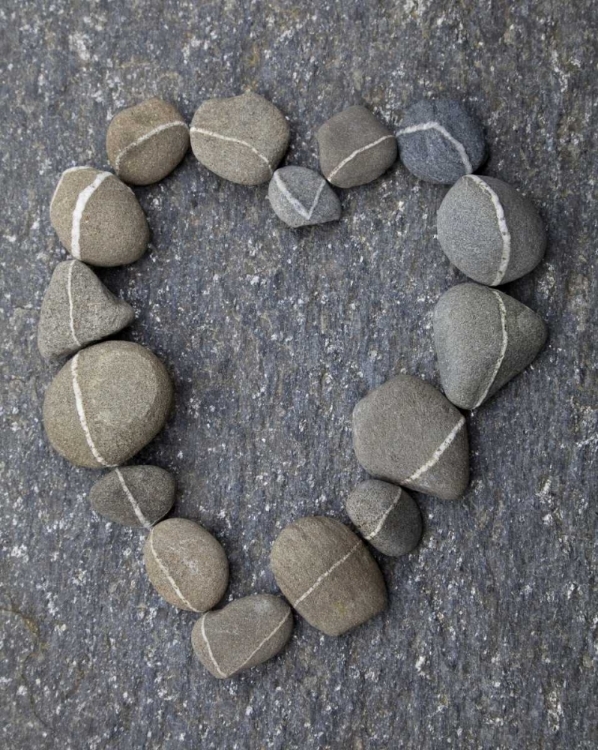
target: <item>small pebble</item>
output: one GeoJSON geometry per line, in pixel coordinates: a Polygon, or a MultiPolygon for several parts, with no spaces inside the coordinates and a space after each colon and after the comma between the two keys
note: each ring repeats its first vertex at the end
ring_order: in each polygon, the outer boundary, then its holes
{"type": "Polygon", "coordinates": [[[419,378],[408,375],[398,375],[372,391],[357,403],[353,413],[353,442],[357,459],[363,468],[375,477],[444,499],[458,499],[464,492],[469,482],[469,463],[467,430],[464,416],[437,389],[419,378]]]}
{"type": "Polygon", "coordinates": [[[124,463],[144,447],[163,427],[169,414],[173,400],[173,387],[165,367],[153,353],[138,344],[124,341],[107,341],[82,350],[63,366],[46,391],[43,408],[43,421],[51,446],[75,465],[91,468],[113,467],[124,463]]]}
{"type": "Polygon", "coordinates": [[[421,100],[407,110],[399,126],[397,135],[401,159],[406,168],[417,177],[428,182],[444,184],[453,184],[460,178],[477,170],[486,158],[486,146],[483,128],[479,121],[458,102],[447,99],[421,100]]]}
{"type": "Polygon", "coordinates": [[[220,610],[208,612],[195,624],[192,633],[192,646],[198,658],[213,676],[219,679],[226,679],[243,670],[262,664],[277,655],[284,647],[292,634],[293,620],[291,608],[281,597],[264,594],[244,597],[233,601],[220,610]]]}
{"type": "Polygon", "coordinates": [[[460,179],[449,191],[442,202],[437,215],[438,239],[444,252],[458,269],[474,280],[487,285],[496,286],[510,282],[530,272],[542,260],[546,245],[546,236],[543,224],[532,203],[507,183],[491,177],[470,175],[460,179]]]}
{"type": "Polygon", "coordinates": [[[328,635],[338,636],[359,625],[383,611],[387,605],[386,587],[381,572],[364,543],[345,525],[334,519],[325,517],[304,517],[286,527],[274,542],[270,559],[271,567],[278,586],[295,609],[313,626],[328,635]]]}
{"type": "Polygon", "coordinates": [[[212,534],[194,521],[180,518],[171,518],[159,523],[151,529],[144,546],[144,560],[147,574],[156,591],[169,603],[181,609],[202,613],[213,608],[222,598],[228,585],[229,569],[227,557],[221,545],[212,534]]]}
{"type": "Polygon", "coordinates": [[[149,240],[149,228],[144,214],[132,190],[112,174],[89,167],[74,167],[65,171],[60,178],[50,204],[50,218],[61,242],[74,258],[96,266],[109,267],[132,263],[140,258],[145,251],[149,240]]]}
{"type": "Polygon", "coordinates": [[[334,116],[321,126],[315,135],[318,143],[321,171],[329,182],[341,188],[350,188],[368,183],[380,177],[395,162],[397,155],[397,142],[395,137],[367,108],[360,106],[351,106],[334,116]]]}
{"type": "Polygon", "coordinates": [[[458,407],[466,409],[477,408],[532,362],[545,343],[547,336],[547,327],[536,313],[515,299],[497,290],[471,283],[456,285],[441,296],[434,310],[434,336],[442,387],[448,399],[458,407]]]}
{"type": "Polygon", "coordinates": [[[409,553],[418,545],[422,534],[422,520],[419,508],[410,495],[401,487],[377,480],[369,480],[358,485],[348,498],[346,504],[347,513],[363,538],[383,554],[396,557],[409,553]]]}
{"type": "Polygon", "coordinates": [[[294,228],[310,225],[321,224],[339,219],[341,214],[341,205],[338,197],[323,177],[313,170],[296,166],[289,166],[276,170],[269,184],[268,197],[274,211],[279,218],[288,225],[294,228]]]}
{"type": "Polygon", "coordinates": [[[130,305],[114,296],[104,285],[89,267],[77,260],[60,262],[53,273],[42,303],[38,328],[38,347],[41,354],[45,359],[52,359],[72,354],[88,344],[114,334],[131,324],[134,319],[134,312],[130,305]]]}
{"type": "Polygon", "coordinates": [[[276,168],[286,152],[289,140],[289,127],[283,114],[270,102],[257,94],[250,92],[236,97],[211,99],[204,102],[195,113],[191,127],[191,144],[193,152],[199,162],[217,175],[232,182],[245,185],[258,185],[271,179],[276,168]]]}
{"type": "Polygon", "coordinates": [[[160,181],[176,168],[183,158],[189,147],[189,130],[183,118],[174,106],[157,98],[152,98],[134,106],[123,110],[113,118],[107,130],[106,145],[109,160],[119,178],[125,182],[137,185],[147,185],[160,181]]]}
{"type": "Polygon", "coordinates": [[[147,465],[121,467],[113,470],[93,485],[90,494],[90,503],[93,510],[109,520],[126,526],[150,528],[167,514],[173,506],[175,495],[175,479],[169,472],[156,466],[147,465]]]}

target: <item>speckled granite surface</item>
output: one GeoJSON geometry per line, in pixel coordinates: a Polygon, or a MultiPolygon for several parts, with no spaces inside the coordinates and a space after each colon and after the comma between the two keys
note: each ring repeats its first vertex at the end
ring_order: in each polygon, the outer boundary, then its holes
{"type": "MultiPolygon", "coordinates": [[[[596,212],[598,157],[597,5],[592,2],[375,2],[313,3],[82,2],[5,1],[0,11],[1,309],[0,746],[8,748],[243,748],[594,748],[598,741],[596,552],[598,443],[596,212]],[[65,256],[48,222],[48,202],[61,169],[81,162],[107,168],[104,140],[107,123],[120,107],[157,94],[174,101],[189,120],[201,100],[249,89],[265,94],[287,114],[293,132],[288,162],[317,167],[314,131],[344,105],[364,102],[395,126],[405,106],[427,92],[461,96],[486,124],[493,157],[485,168],[532,196],[548,225],[551,243],[544,264],[505,290],[537,310],[550,325],[550,342],[535,364],[470,419],[473,484],[464,500],[452,503],[420,498],[427,528],[420,550],[400,561],[381,560],[392,601],[386,615],[336,641],[298,621],[293,641],[279,659],[225,684],[213,680],[192,656],[189,635],[196,616],[176,611],[157,598],[141,570],[142,534],[104,523],[88,509],[87,494],[96,474],[70,467],[49,449],[40,424],[42,396],[55,368],[43,364],[34,345],[38,309],[53,268],[65,256]]],[[[175,174],[156,187],[137,190],[153,229],[151,252],[134,266],[100,273],[110,288],[134,304],[138,319],[128,335],[160,354],[177,382],[177,411],[165,432],[139,457],[176,471],[180,483],[176,513],[200,520],[222,540],[233,566],[229,596],[276,590],[266,561],[271,543],[283,524],[305,513],[325,513],[344,519],[343,499],[363,475],[351,454],[350,413],[357,398],[392,374],[406,369],[437,383],[430,327],[433,302],[462,276],[449,266],[435,239],[435,213],[445,190],[418,183],[399,166],[373,185],[343,193],[344,218],[340,224],[293,232],[278,222],[265,201],[266,187],[249,189],[225,183],[202,169],[190,155],[175,174]]]]}

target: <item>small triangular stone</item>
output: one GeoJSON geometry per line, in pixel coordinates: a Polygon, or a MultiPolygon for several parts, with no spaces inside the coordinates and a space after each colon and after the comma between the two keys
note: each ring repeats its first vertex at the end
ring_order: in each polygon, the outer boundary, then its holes
{"type": "Polygon", "coordinates": [[[41,354],[45,359],[52,359],[70,355],[88,344],[112,335],[131,324],[134,318],[134,312],[129,304],[117,298],[109,291],[88,266],[77,260],[68,260],[60,263],[54,271],[42,303],[38,329],[38,347],[41,354]]]}
{"type": "Polygon", "coordinates": [[[442,295],[434,311],[434,338],[442,387],[448,399],[458,407],[466,409],[477,408],[532,362],[542,348],[547,338],[547,327],[536,313],[515,299],[495,289],[472,283],[465,283],[452,288],[442,295]]]}

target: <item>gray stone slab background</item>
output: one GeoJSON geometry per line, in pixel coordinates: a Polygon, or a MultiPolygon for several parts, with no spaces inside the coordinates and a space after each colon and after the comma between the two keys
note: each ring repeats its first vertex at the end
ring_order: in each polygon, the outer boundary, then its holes
{"type": "MultiPolygon", "coordinates": [[[[1,309],[0,745],[5,748],[344,748],[595,748],[598,742],[596,629],[598,388],[596,231],[598,8],[592,0],[460,1],[253,2],[5,0],[0,10],[1,309]],[[49,223],[48,204],[60,171],[78,163],[107,168],[104,140],[107,123],[118,109],[156,94],[177,104],[188,120],[204,98],[242,93],[254,89],[274,101],[289,117],[293,141],[286,162],[318,167],[314,132],[325,119],[351,103],[365,103],[394,127],[408,104],[429,93],[462,98],[484,121],[492,151],[485,172],[506,180],[533,197],[549,228],[550,242],[545,263],[505,290],[538,311],[550,325],[550,342],[533,366],[469,419],[472,453],[472,486],[463,501],[449,503],[420,496],[426,533],[419,551],[399,561],[380,559],[392,600],[388,613],[342,639],[326,638],[298,619],[293,640],[281,657],[230,682],[217,682],[196,662],[189,642],[195,616],[168,607],[152,590],[141,567],[142,534],[107,524],[89,510],[87,495],[96,473],[72,468],[49,448],[40,423],[43,394],[56,369],[41,362],[35,343],[38,309],[54,265],[65,256],[49,223]]],[[[324,513],[346,520],[343,499],[363,474],[351,453],[350,414],[357,399],[396,372],[409,371],[437,383],[431,335],[431,310],[440,293],[464,278],[448,263],[435,240],[435,213],[445,189],[416,182],[400,165],[371,186],[344,192],[341,224],[292,232],[276,220],[266,201],[266,187],[245,188],[226,183],[202,169],[190,154],[176,173],[157,186],[136,190],[153,229],[150,253],[132,266],[100,273],[109,287],[134,305],[138,319],[127,335],[160,354],[176,381],[177,408],[167,428],[138,458],[174,470],[180,484],[175,514],[198,519],[220,538],[231,560],[230,597],[276,589],[267,565],[270,544],[283,525],[304,514],[324,513]]]]}

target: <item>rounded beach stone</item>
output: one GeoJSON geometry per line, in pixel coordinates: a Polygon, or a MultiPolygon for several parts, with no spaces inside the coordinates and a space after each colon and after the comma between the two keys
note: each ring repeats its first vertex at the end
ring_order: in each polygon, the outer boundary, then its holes
{"type": "Polygon", "coordinates": [[[159,181],[173,171],[183,158],[189,147],[189,130],[183,118],[174,106],[158,98],[152,98],[134,106],[123,110],[113,118],[107,130],[106,145],[109,160],[119,178],[126,182],[137,185],[148,185],[159,181]]]}
{"type": "Polygon", "coordinates": [[[221,609],[205,613],[195,625],[192,632],[192,646],[199,659],[212,675],[219,679],[229,678],[241,671],[263,663],[277,655],[284,647],[292,634],[293,626],[292,610],[281,597],[263,594],[245,597],[235,600],[221,609]]]}
{"type": "Polygon", "coordinates": [[[357,459],[363,468],[375,477],[444,499],[458,499],[468,486],[469,472],[468,440],[465,418],[437,389],[419,378],[408,375],[398,375],[372,391],[356,405],[353,414],[353,442],[357,459]]]}
{"type": "Polygon", "coordinates": [[[175,479],[168,471],[152,465],[140,465],[120,468],[113,470],[93,485],[90,494],[90,503],[93,510],[109,520],[127,526],[150,528],[168,513],[173,506],[175,494],[175,479]]]}
{"type": "Polygon", "coordinates": [[[396,557],[409,553],[418,545],[422,534],[422,520],[419,508],[410,495],[401,487],[378,480],[371,480],[360,483],[352,492],[346,502],[346,510],[351,520],[365,540],[385,555],[396,557]]]}
{"type": "Polygon", "coordinates": [[[59,263],[55,269],[43,299],[38,326],[38,348],[45,360],[69,355],[90,343],[112,335],[131,324],[134,319],[134,312],[130,305],[114,296],[102,283],[90,268],[76,259],[59,263]]]}
{"type": "Polygon", "coordinates": [[[144,562],[149,579],[156,590],[167,602],[181,609],[197,612],[204,612],[213,608],[222,598],[228,585],[229,570],[227,557],[221,545],[212,534],[195,522],[187,519],[173,518],[161,522],[152,528],[144,545],[144,562]]]}
{"type": "Polygon", "coordinates": [[[547,336],[547,327],[536,313],[515,299],[497,290],[471,283],[465,283],[452,288],[442,295],[435,308],[433,321],[435,345],[443,390],[450,401],[461,408],[468,409],[477,408],[532,362],[545,343],[547,336]]]}
{"type": "Polygon", "coordinates": [[[59,181],[50,204],[50,218],[61,242],[74,258],[96,266],[110,267],[131,263],[139,259],[145,251],[149,240],[149,228],[144,214],[133,192],[113,174],[88,167],[74,167],[65,171],[59,181]]]}
{"type": "Polygon", "coordinates": [[[457,268],[474,280],[487,285],[496,286],[510,282],[530,272],[542,259],[546,245],[546,236],[543,224],[532,203],[507,183],[491,177],[470,175],[460,179],[447,193],[438,211],[437,218],[438,239],[444,252],[457,268]]]}
{"type": "Polygon", "coordinates": [[[219,176],[235,183],[246,185],[257,185],[270,180],[277,166],[287,150],[289,139],[289,127],[283,114],[270,102],[255,93],[249,92],[236,97],[211,99],[204,102],[195,113],[191,126],[191,144],[193,152],[200,163],[219,176]]]}
{"type": "Polygon", "coordinates": [[[92,468],[112,467],[124,463],[144,447],[164,426],[172,405],[173,391],[171,380],[164,366],[154,354],[138,344],[124,341],[109,341],[81,350],[59,371],[47,390],[43,407],[43,418],[45,429],[51,444],[59,453],[76,465],[92,468]]]}
{"type": "Polygon", "coordinates": [[[321,126],[315,135],[318,143],[321,171],[329,182],[341,188],[350,188],[368,183],[378,178],[395,162],[397,155],[397,142],[395,137],[367,108],[360,106],[351,106],[334,116],[321,126]]]}
{"type": "Polygon", "coordinates": [[[412,106],[405,112],[397,133],[401,160],[408,170],[420,179],[434,183],[453,184],[460,178],[477,170],[484,161],[486,154],[486,147],[483,128],[479,121],[467,111],[463,105],[450,99],[422,100],[412,106]]]}
{"type": "Polygon", "coordinates": [[[281,220],[293,228],[324,223],[339,220],[341,213],[341,207],[340,200],[323,177],[313,170],[296,166],[289,166],[276,170],[269,184],[268,197],[274,211],[281,220]]]}
{"type": "Polygon", "coordinates": [[[345,525],[331,518],[314,516],[302,518],[283,529],[273,544],[270,561],[277,584],[290,603],[310,624],[328,635],[338,636],[368,620],[383,611],[387,604],[386,587],[380,570],[364,543],[345,525]]]}

